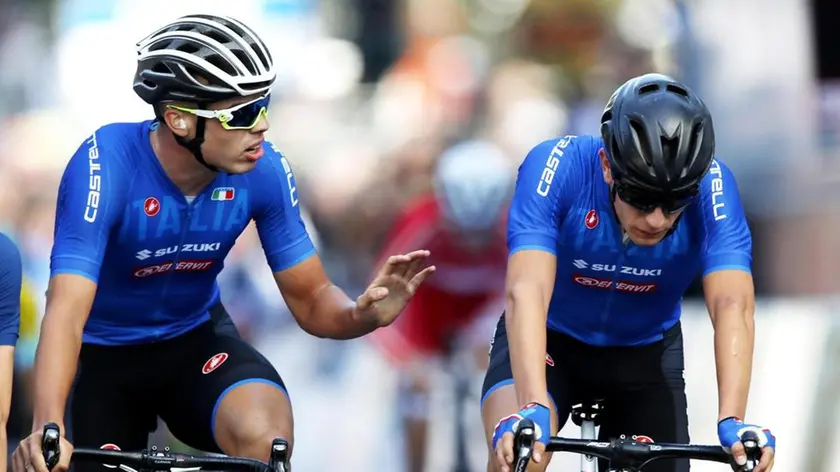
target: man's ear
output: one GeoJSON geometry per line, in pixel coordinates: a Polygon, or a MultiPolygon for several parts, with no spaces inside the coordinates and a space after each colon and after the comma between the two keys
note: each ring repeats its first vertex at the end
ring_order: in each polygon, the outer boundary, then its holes
{"type": "Polygon", "coordinates": [[[185,138],[190,136],[193,126],[193,122],[192,115],[167,107],[163,111],[163,120],[173,133],[178,136],[185,138]]]}
{"type": "Polygon", "coordinates": [[[612,177],[610,164],[605,149],[601,147],[599,153],[604,181],[609,185],[613,185],[613,179],[612,177]]]}

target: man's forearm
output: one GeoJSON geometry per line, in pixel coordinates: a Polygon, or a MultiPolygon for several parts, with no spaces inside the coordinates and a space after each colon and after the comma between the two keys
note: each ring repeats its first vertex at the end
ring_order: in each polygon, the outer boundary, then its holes
{"type": "Polygon", "coordinates": [[[512,369],[517,397],[520,406],[532,402],[538,402],[548,406],[548,399],[545,367],[546,345],[546,309],[542,302],[543,296],[536,287],[526,286],[518,286],[509,291],[507,299],[506,326],[512,369]]]}
{"type": "Polygon", "coordinates": [[[46,315],[44,319],[35,359],[34,368],[34,386],[35,396],[33,420],[33,431],[40,431],[45,423],[54,422],[60,426],[63,435],[64,431],[63,422],[67,398],[76,372],[82,337],[81,329],[71,323],[63,323],[58,317],[46,315]]]}
{"type": "Polygon", "coordinates": [[[719,396],[719,420],[733,416],[744,418],[749,392],[752,366],[754,339],[754,321],[752,312],[747,313],[745,308],[737,305],[731,305],[719,310],[713,315],[715,332],[714,337],[717,377],[719,396]]]}
{"type": "MultiPolygon", "coordinates": [[[[8,459],[7,460],[8,451],[8,447],[0,447],[0,472],[6,472],[8,459]]],[[[0,444],[4,445],[8,445],[7,434],[7,422],[3,421],[0,425],[0,444]]]]}
{"type": "Polygon", "coordinates": [[[377,329],[378,325],[374,322],[360,320],[356,315],[356,303],[349,298],[340,288],[334,285],[329,285],[320,290],[314,299],[309,314],[301,323],[301,327],[308,333],[316,337],[344,340],[363,336],[377,329]]]}

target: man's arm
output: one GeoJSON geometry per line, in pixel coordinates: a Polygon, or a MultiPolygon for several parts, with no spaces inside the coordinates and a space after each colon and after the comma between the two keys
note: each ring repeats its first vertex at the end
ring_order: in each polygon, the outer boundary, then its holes
{"type": "Polygon", "coordinates": [[[42,323],[34,365],[35,396],[33,422],[33,432],[41,429],[45,423],[54,422],[64,431],[63,422],[67,398],[76,372],[79,353],[81,346],[83,329],[89,315],[96,291],[97,284],[86,277],[74,274],[64,273],[55,275],[50,279],[45,314],[42,323]]]}
{"type": "MultiPolygon", "coordinates": [[[[0,413],[3,413],[0,417],[0,444],[4,445],[8,444],[7,433],[7,423],[10,409],[13,379],[14,353],[14,346],[2,345],[0,348],[0,413]]],[[[5,472],[7,464],[7,447],[0,447],[0,472],[5,472]]]]}
{"type": "Polygon", "coordinates": [[[364,321],[355,316],[356,303],[349,298],[343,291],[328,279],[318,255],[312,255],[305,260],[287,269],[274,273],[275,280],[292,314],[303,330],[314,336],[335,339],[350,339],[362,336],[376,329],[379,325],[368,321],[364,321]]]}
{"type": "Polygon", "coordinates": [[[714,338],[719,397],[719,420],[733,416],[744,418],[751,376],[754,336],[754,289],[751,267],[752,242],[734,174],[716,158],[701,185],[699,204],[701,223],[705,233],[703,267],[703,284],[705,299],[715,331],[714,338]]]}
{"type": "Polygon", "coordinates": [[[270,143],[266,143],[265,170],[261,170],[261,182],[266,191],[257,192],[254,215],[259,236],[277,285],[290,311],[301,328],[309,334],[322,338],[349,339],[361,336],[373,330],[378,326],[358,321],[353,317],[356,303],[330,281],[317,254],[301,217],[295,178],[289,161],[270,143]]]}
{"type": "Polygon", "coordinates": [[[507,240],[510,253],[506,279],[506,325],[515,387],[520,406],[535,401],[549,407],[545,375],[546,335],[546,320],[556,275],[556,254],[560,222],[571,198],[575,197],[583,184],[582,178],[584,174],[578,140],[571,135],[560,139],[546,141],[534,147],[524,159],[519,169],[516,185],[508,216],[507,240]]]}
{"type": "MultiPolygon", "coordinates": [[[[19,335],[20,315],[20,305],[22,281],[22,262],[20,253],[14,243],[4,235],[0,234],[0,445],[7,445],[7,435],[6,431],[10,409],[12,391],[14,360],[14,349],[19,335]]],[[[0,472],[5,472],[7,463],[7,447],[0,447],[0,472]]]]}
{"type": "Polygon", "coordinates": [[[119,148],[110,150],[109,136],[100,130],[86,140],[69,161],[60,185],[56,209],[56,231],[51,256],[51,274],[44,317],[42,321],[33,370],[35,391],[34,400],[33,432],[40,432],[46,422],[54,422],[63,427],[65,405],[76,370],[83,330],[94,300],[101,266],[107,248],[111,230],[125,207],[124,189],[128,187],[125,168],[121,165],[119,148]]]}
{"type": "Polygon", "coordinates": [[[702,281],[706,302],[714,329],[714,340],[719,399],[719,420],[733,416],[744,419],[748,397],[751,377],[754,340],[754,313],[755,303],[753,279],[750,273],[742,270],[722,270],[708,273],[702,281]]]}
{"type": "Polygon", "coordinates": [[[549,406],[545,373],[546,337],[546,321],[549,304],[552,294],[556,270],[556,256],[550,253],[538,250],[522,250],[511,255],[508,263],[506,287],[506,325],[512,370],[519,405],[536,402],[549,406]]]}
{"type": "Polygon", "coordinates": [[[355,302],[329,280],[307,232],[300,214],[298,194],[291,164],[271,144],[265,144],[266,154],[258,174],[259,180],[255,187],[254,218],[268,263],[274,274],[275,280],[291,312],[302,329],[315,336],[336,339],[350,339],[362,336],[393,321],[413,294],[419,284],[433,271],[434,267],[421,268],[429,252],[419,250],[409,254],[391,256],[381,269],[376,279],[355,302]]]}

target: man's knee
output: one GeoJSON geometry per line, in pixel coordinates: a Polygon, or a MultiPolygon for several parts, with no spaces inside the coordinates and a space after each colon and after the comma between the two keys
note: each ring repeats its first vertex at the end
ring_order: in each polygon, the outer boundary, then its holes
{"type": "Polygon", "coordinates": [[[269,459],[272,441],[279,436],[289,441],[290,453],[293,443],[293,421],[291,407],[288,397],[282,387],[271,382],[257,380],[240,385],[228,392],[221,400],[215,413],[214,432],[216,443],[222,451],[229,455],[249,457],[265,461],[269,459]]]}

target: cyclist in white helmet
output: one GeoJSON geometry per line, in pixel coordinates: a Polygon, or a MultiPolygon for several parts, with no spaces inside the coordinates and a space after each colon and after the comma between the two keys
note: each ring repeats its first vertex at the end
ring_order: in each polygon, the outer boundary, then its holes
{"type": "Polygon", "coordinates": [[[375,332],[371,337],[401,372],[399,407],[406,440],[408,471],[419,472],[424,471],[429,407],[431,361],[448,356],[456,343],[459,348],[478,349],[480,362],[486,362],[487,354],[486,342],[492,333],[494,315],[502,309],[503,303],[498,297],[503,293],[506,261],[505,217],[514,182],[515,169],[511,160],[494,144],[483,141],[468,141],[456,145],[445,151],[436,164],[433,180],[433,191],[410,203],[396,220],[387,238],[381,257],[383,261],[392,251],[411,251],[417,248],[428,248],[432,254],[430,261],[436,268],[436,274],[419,288],[399,320],[389,327],[375,332]]]}
{"type": "MultiPolygon", "coordinates": [[[[170,23],[139,42],[134,91],[155,110],[155,120],[105,125],[84,141],[68,164],[59,190],[48,299],[34,368],[35,392],[33,434],[22,441],[13,455],[14,472],[48,472],[42,452],[42,427],[55,422],[64,436],[66,403],[71,437],[76,447],[141,450],[160,416],[178,439],[199,450],[268,460],[273,437],[293,439],[291,406],[281,376],[263,356],[241,339],[221,303],[216,278],[237,237],[253,219],[275,280],[299,326],[314,336],[338,339],[356,338],[393,322],[420,283],[435,269],[426,266],[427,250],[389,257],[367,290],[354,301],[328,279],[300,216],[297,187],[289,160],[266,140],[268,101],[277,70],[267,47],[252,29],[232,18],[194,14],[170,23]]],[[[67,469],[73,447],[62,437],[59,470],[67,469]]],[[[74,464],[75,470],[104,470],[98,465],[74,464]]]]}

